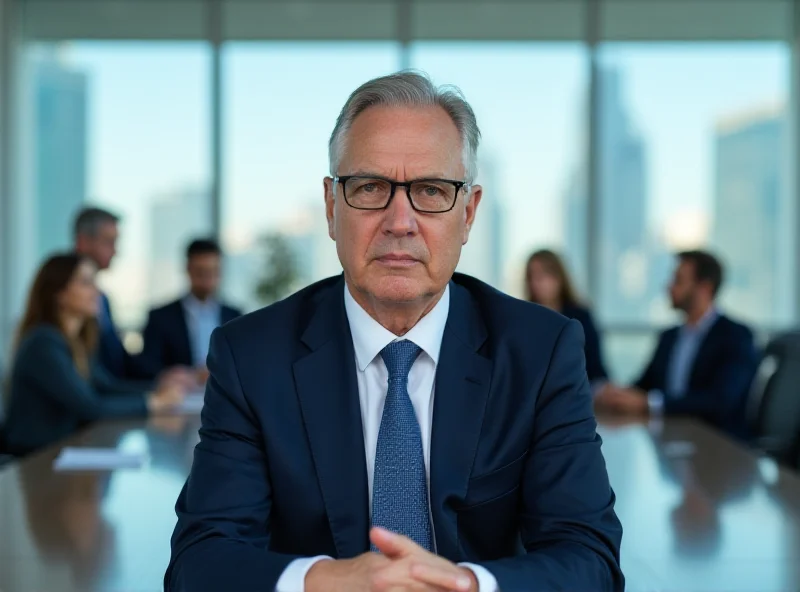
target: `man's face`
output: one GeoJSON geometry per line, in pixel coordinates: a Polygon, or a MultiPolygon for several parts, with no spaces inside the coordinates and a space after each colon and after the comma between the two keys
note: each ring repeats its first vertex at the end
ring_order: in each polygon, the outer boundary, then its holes
{"type": "Polygon", "coordinates": [[[219,255],[214,253],[205,253],[191,256],[188,261],[187,268],[192,293],[198,298],[202,300],[214,296],[218,289],[220,283],[221,269],[221,259],[219,255]]]}
{"type": "Polygon", "coordinates": [[[693,306],[696,300],[699,287],[698,283],[695,278],[694,267],[692,263],[687,261],[682,261],[678,265],[674,273],[672,281],[669,287],[669,291],[672,305],[674,309],[688,312],[693,306]]]}
{"type": "MultiPolygon", "coordinates": [[[[455,205],[449,212],[430,214],[414,211],[405,188],[398,188],[387,209],[369,211],[352,208],[345,201],[341,184],[334,188],[332,179],[325,178],[325,195],[329,234],[336,242],[338,255],[350,287],[381,303],[410,304],[433,296],[444,290],[458,263],[462,246],[467,240],[481,196],[481,188],[474,185],[469,196],[463,187],[457,194],[455,205]]],[[[465,173],[462,156],[462,144],[457,128],[445,111],[438,107],[410,108],[380,106],[368,108],[356,118],[346,136],[337,174],[341,176],[354,175],[373,175],[403,182],[419,179],[439,179],[464,180],[465,173]]]]}
{"type": "Polygon", "coordinates": [[[116,253],[116,245],[118,237],[118,227],[116,222],[105,222],[100,225],[95,235],[78,235],[76,243],[76,250],[92,259],[96,264],[99,270],[108,269],[116,253]]]}

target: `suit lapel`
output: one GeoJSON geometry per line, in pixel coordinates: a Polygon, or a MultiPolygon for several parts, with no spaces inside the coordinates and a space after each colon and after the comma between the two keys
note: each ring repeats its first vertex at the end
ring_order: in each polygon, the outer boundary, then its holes
{"type": "Polygon", "coordinates": [[[365,451],[353,346],[344,306],[344,282],[340,281],[334,285],[314,313],[301,339],[310,351],[294,363],[293,370],[297,392],[326,511],[339,558],[353,557],[368,550],[369,509],[365,451]]]}
{"type": "Polygon", "coordinates": [[[492,362],[477,352],[486,339],[486,327],[468,291],[452,281],[450,308],[443,338],[435,385],[430,458],[430,495],[432,516],[438,553],[454,562],[463,558],[459,550],[456,514],[446,503],[449,498],[463,498],[466,494],[481,431],[490,385],[492,362]]]}
{"type": "Polygon", "coordinates": [[[714,321],[700,341],[697,347],[690,371],[687,386],[687,391],[692,385],[697,383],[697,374],[705,368],[709,367],[708,357],[713,350],[713,346],[718,340],[718,336],[720,329],[720,321],[723,317],[720,315],[714,321]]]}

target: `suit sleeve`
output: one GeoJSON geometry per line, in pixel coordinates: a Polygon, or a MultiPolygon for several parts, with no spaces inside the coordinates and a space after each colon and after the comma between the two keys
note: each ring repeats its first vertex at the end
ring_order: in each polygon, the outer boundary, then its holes
{"type": "Polygon", "coordinates": [[[31,380],[44,392],[82,422],[87,422],[105,418],[147,415],[147,409],[143,397],[132,397],[128,395],[108,395],[100,397],[93,389],[91,384],[77,371],[66,342],[56,335],[42,334],[37,338],[38,343],[32,343],[29,355],[30,363],[37,364],[29,374],[31,380]],[[47,369],[44,373],[41,368],[47,369]]]}
{"type": "Polygon", "coordinates": [[[533,436],[521,483],[520,529],[525,555],[481,563],[496,577],[500,590],[623,590],[624,584],[619,555],[622,527],[614,511],[615,496],[610,486],[594,417],[590,390],[584,369],[582,328],[577,321],[570,321],[562,331],[556,343],[548,370],[538,396],[533,436]]]}
{"type": "Polygon", "coordinates": [[[667,397],[664,402],[664,409],[667,414],[689,414],[701,417],[717,425],[724,425],[731,419],[740,416],[744,400],[756,371],[758,363],[758,357],[752,333],[747,329],[741,328],[738,335],[727,338],[725,342],[725,350],[721,357],[721,365],[708,370],[714,372],[710,387],[704,390],[690,389],[681,398],[667,397]]]}
{"type": "Polygon", "coordinates": [[[212,335],[208,359],[210,375],[206,388],[205,402],[201,417],[200,440],[195,449],[193,467],[176,504],[178,520],[172,539],[172,554],[164,583],[165,591],[173,591],[274,589],[283,571],[297,556],[268,552],[270,537],[271,490],[268,463],[258,422],[247,402],[240,385],[233,355],[223,330],[217,329],[212,335]]]}

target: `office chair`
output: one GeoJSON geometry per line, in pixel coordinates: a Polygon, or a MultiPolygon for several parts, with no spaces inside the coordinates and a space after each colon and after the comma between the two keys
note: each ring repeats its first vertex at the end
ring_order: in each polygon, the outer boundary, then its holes
{"type": "Polygon", "coordinates": [[[800,331],[780,335],[770,341],[767,346],[752,385],[748,401],[748,416],[754,436],[753,445],[782,463],[792,466],[796,460],[797,435],[800,434],[800,331]]]}

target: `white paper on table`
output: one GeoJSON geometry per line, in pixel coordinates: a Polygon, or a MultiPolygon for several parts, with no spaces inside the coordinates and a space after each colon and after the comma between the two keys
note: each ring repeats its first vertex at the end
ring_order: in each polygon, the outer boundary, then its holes
{"type": "Polygon", "coordinates": [[[188,393],[181,404],[176,410],[178,413],[189,414],[199,414],[202,410],[204,402],[204,392],[198,392],[188,393]]]}
{"type": "Polygon", "coordinates": [[[82,470],[108,470],[128,468],[140,468],[145,462],[147,457],[145,452],[125,451],[114,448],[88,448],[64,447],[54,462],[54,470],[59,471],[82,470]]]}

